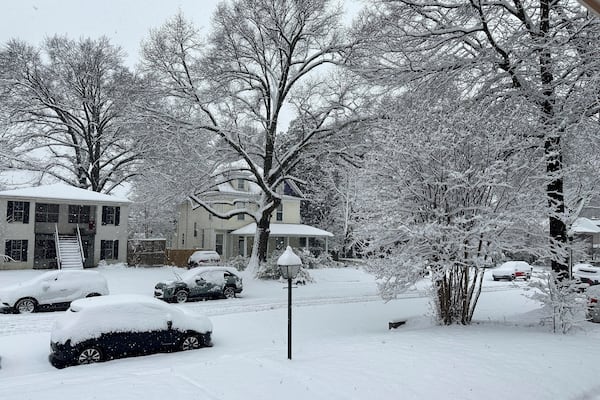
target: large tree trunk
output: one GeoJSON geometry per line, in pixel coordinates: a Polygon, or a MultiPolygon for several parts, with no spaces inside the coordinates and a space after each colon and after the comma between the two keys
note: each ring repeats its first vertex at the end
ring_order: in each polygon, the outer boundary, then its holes
{"type": "Polygon", "coordinates": [[[257,223],[258,249],[258,258],[259,262],[266,262],[267,258],[268,243],[270,232],[270,228],[271,212],[265,212],[257,223]]]}
{"type": "MultiPolygon", "coordinates": [[[[562,246],[566,244],[567,237],[565,224],[563,219],[565,210],[565,202],[563,188],[563,169],[561,139],[564,130],[557,127],[554,101],[555,97],[554,78],[552,70],[552,57],[550,43],[550,13],[552,6],[551,0],[540,0],[540,30],[543,42],[539,52],[539,60],[543,99],[542,106],[543,127],[545,128],[545,140],[544,147],[547,173],[551,180],[546,189],[550,213],[549,220],[549,232],[552,242],[552,246],[562,246]]],[[[554,258],[552,262],[552,269],[561,276],[568,275],[568,267],[564,258],[554,258]]]]}

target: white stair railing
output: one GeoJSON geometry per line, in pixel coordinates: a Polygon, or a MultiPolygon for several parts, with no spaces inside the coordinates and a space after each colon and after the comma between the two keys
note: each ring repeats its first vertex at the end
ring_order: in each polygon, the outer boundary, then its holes
{"type": "Polygon", "coordinates": [[[82,262],[82,267],[85,263],[85,258],[83,249],[81,236],[79,226],[77,223],[77,236],[80,253],[82,262]]]}
{"type": "Polygon", "coordinates": [[[56,256],[58,267],[58,269],[61,269],[62,267],[61,257],[59,241],[60,241],[57,224],[55,224],[55,240],[56,256]]]}

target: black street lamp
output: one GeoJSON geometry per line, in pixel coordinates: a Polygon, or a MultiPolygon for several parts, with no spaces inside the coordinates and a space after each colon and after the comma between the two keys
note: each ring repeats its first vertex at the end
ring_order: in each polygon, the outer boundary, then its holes
{"type": "Polygon", "coordinates": [[[288,359],[292,360],[292,281],[297,275],[300,269],[302,263],[300,258],[294,253],[290,246],[288,246],[284,252],[278,259],[277,263],[280,269],[281,274],[283,278],[288,280],[288,359]]]}

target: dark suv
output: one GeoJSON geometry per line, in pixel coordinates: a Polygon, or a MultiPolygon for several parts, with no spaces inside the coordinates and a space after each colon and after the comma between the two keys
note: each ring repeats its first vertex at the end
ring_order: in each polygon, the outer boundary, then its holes
{"type": "Polygon", "coordinates": [[[177,276],[177,280],[156,283],[153,297],[169,302],[183,303],[189,300],[207,298],[233,298],[237,294],[242,292],[243,288],[242,278],[237,275],[237,270],[226,267],[209,266],[207,267],[200,267],[191,269],[181,276],[177,276]]]}

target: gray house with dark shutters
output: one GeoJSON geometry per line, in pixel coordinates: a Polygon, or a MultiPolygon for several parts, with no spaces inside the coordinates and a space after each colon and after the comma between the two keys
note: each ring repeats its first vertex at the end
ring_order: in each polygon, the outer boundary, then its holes
{"type": "Polygon", "coordinates": [[[126,262],[127,230],[127,220],[130,201],[126,199],[60,184],[49,185],[4,191],[0,191],[0,269],[23,269],[30,268],[43,269],[96,267],[101,260],[108,262],[126,262]]]}

